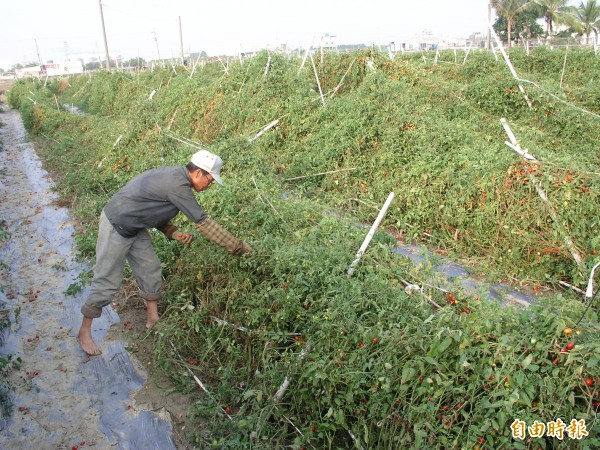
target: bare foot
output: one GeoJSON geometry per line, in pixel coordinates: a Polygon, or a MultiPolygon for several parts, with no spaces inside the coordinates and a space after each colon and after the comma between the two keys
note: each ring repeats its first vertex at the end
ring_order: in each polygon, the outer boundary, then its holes
{"type": "Polygon", "coordinates": [[[151,329],[155,327],[155,325],[159,319],[158,310],[156,301],[149,302],[145,302],[146,307],[147,311],[147,319],[146,328],[151,329]]]}
{"type": "Polygon", "coordinates": [[[101,350],[97,348],[97,347],[91,336],[81,332],[77,335],[77,339],[83,351],[89,356],[98,356],[102,354],[101,350]]]}

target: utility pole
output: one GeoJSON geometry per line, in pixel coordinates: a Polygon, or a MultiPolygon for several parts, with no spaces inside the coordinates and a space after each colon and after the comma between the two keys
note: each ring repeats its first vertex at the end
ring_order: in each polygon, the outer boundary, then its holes
{"type": "Polygon", "coordinates": [[[104,42],[106,55],[106,69],[110,71],[110,60],[108,47],[106,34],[105,27],[103,12],[102,5],[102,0],[99,0],[100,11],[102,27],[103,31],[104,42]]]}
{"type": "MultiPolygon", "coordinates": [[[[487,40],[487,49],[490,50],[491,48],[491,33],[488,25],[487,40]]],[[[488,23],[491,23],[491,11],[492,7],[491,3],[492,2],[488,3],[488,23]]]]}
{"type": "Polygon", "coordinates": [[[161,58],[160,55],[159,47],[157,38],[156,31],[153,31],[155,43],[156,43],[157,52],[158,58],[158,62],[162,64],[161,58]]]}
{"type": "Polygon", "coordinates": [[[179,16],[179,28],[180,46],[180,50],[181,64],[184,65],[185,65],[184,56],[184,51],[183,42],[182,33],[181,16],[179,16]]]}
{"type": "Polygon", "coordinates": [[[37,53],[38,59],[40,66],[42,66],[42,62],[39,52],[38,43],[37,45],[37,40],[35,37],[34,39],[36,47],[36,51],[37,53]]]}

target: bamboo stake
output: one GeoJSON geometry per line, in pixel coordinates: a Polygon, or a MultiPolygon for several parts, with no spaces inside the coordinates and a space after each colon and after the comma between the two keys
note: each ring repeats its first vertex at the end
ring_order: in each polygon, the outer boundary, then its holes
{"type": "Polygon", "coordinates": [[[341,169],[333,171],[322,172],[320,173],[302,176],[295,177],[284,179],[282,180],[285,181],[289,181],[294,180],[323,175],[345,171],[357,170],[355,169],[357,168],[347,168],[345,169],[341,169]]]}
{"type": "Polygon", "coordinates": [[[46,135],[42,133],[39,133],[43,136],[48,139],[53,141],[57,143],[61,143],[59,141],[46,135]]]}
{"type": "Polygon", "coordinates": [[[561,280],[559,280],[558,283],[577,292],[585,295],[585,291],[569,284],[561,280]]]}
{"type": "Polygon", "coordinates": [[[408,295],[412,295],[413,291],[418,291],[426,300],[438,309],[442,308],[441,307],[441,306],[434,301],[427,295],[424,293],[423,288],[415,284],[408,283],[408,282],[404,280],[399,280],[406,286],[405,291],[408,295]]]}
{"type": "Polygon", "coordinates": [[[156,122],[156,126],[160,132],[164,134],[168,137],[182,143],[190,146],[199,150],[206,150],[200,145],[195,143],[195,142],[185,139],[179,138],[169,132],[164,131],[156,122]]]}
{"type": "Polygon", "coordinates": [[[341,87],[346,76],[349,72],[351,69],[353,65],[356,60],[356,59],[357,58],[353,59],[350,65],[343,76],[338,84],[333,90],[331,96],[332,97],[336,94],[340,87],[341,87]]]}
{"type": "MultiPolygon", "coordinates": [[[[190,374],[194,379],[196,383],[222,411],[226,416],[229,420],[233,421],[233,418],[229,415],[225,409],[220,406],[220,405],[214,397],[207,389],[202,382],[189,368],[190,367],[186,367],[186,368],[190,374]]],[[[177,354],[177,350],[175,346],[172,341],[169,341],[172,347],[176,354],[177,354]]]]}
{"type": "MultiPolygon", "coordinates": [[[[548,209],[550,215],[554,222],[556,227],[561,235],[566,246],[576,263],[581,273],[585,273],[585,266],[583,263],[583,258],[576,248],[572,240],[562,225],[558,214],[549,201],[546,193],[542,187],[540,181],[534,175],[530,173],[529,176],[538,194],[548,209]]],[[[501,118],[501,122],[511,141],[511,143],[505,142],[508,146],[527,159],[527,155],[537,162],[527,151],[523,151],[517,141],[505,118],[501,118]]]]}
{"type": "Polygon", "coordinates": [[[259,196],[263,201],[264,203],[269,205],[279,216],[285,222],[284,218],[281,214],[268,199],[263,196],[260,191],[258,187],[255,179],[252,175],[252,179],[255,186],[258,192],[259,196]]]}
{"type": "Polygon", "coordinates": [[[178,109],[176,109],[172,116],[170,121],[167,127],[167,130],[170,131],[171,127],[176,116],[178,112],[178,109]]]}
{"type": "Polygon", "coordinates": [[[214,316],[211,316],[211,319],[221,326],[227,326],[243,332],[248,332],[249,330],[244,327],[232,324],[224,320],[214,316]]]}
{"type": "Polygon", "coordinates": [[[60,113],[60,108],[58,103],[56,94],[54,94],[54,97],[56,104],[58,112],[60,113]]]}
{"type": "Polygon", "coordinates": [[[514,78],[519,82],[518,86],[528,105],[531,109],[533,107],[532,103],[528,97],[523,86],[520,82],[520,79],[515,70],[499,39],[495,31],[491,22],[488,25],[490,29],[491,34],[494,38],[498,47],[506,62],[514,78]]]}
{"type": "Polygon", "coordinates": [[[394,192],[391,192],[388,197],[366,237],[363,243],[357,253],[355,258],[347,272],[348,276],[352,275],[356,269],[356,267],[360,261],[370,242],[376,230],[386,213],[394,197],[394,192]]]}

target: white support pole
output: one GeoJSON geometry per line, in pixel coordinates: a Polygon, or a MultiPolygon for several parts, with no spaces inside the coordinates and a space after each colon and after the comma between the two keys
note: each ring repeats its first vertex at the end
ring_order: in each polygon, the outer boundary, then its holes
{"type": "Polygon", "coordinates": [[[268,56],[268,58],[266,64],[264,72],[263,77],[266,77],[268,73],[270,67],[271,59],[271,55],[269,51],[268,56]]]}
{"type": "Polygon", "coordinates": [[[314,62],[314,60],[312,56],[312,51],[310,54],[310,57],[313,69],[317,83],[321,99],[323,106],[325,106],[324,98],[317,71],[316,66],[314,62]]]}
{"type": "Polygon", "coordinates": [[[223,68],[225,74],[228,75],[229,75],[228,67],[226,66],[220,57],[221,56],[217,56],[217,57],[223,68]]]}
{"type": "Polygon", "coordinates": [[[525,91],[515,70],[498,37],[495,31],[491,22],[488,25],[490,29],[490,32],[493,37],[511,72],[515,80],[519,81],[518,85],[520,90],[524,97],[529,107],[532,108],[533,106],[525,91]]]}
{"type": "Polygon", "coordinates": [[[115,148],[120,142],[123,136],[124,135],[120,135],[116,140],[113,145],[113,148],[115,148]]]}
{"type": "Polygon", "coordinates": [[[194,62],[192,70],[189,77],[191,79],[193,76],[195,72],[197,65],[200,60],[201,56],[199,55],[195,62],[194,62]]]}
{"type": "MultiPolygon", "coordinates": [[[[276,403],[280,402],[285,394],[291,382],[287,375],[284,380],[274,395],[273,399],[276,403]]],[[[311,349],[311,345],[307,343],[300,353],[299,358],[301,363],[305,358],[309,354],[311,349]]]]}
{"type": "Polygon", "coordinates": [[[357,253],[355,258],[347,272],[348,276],[351,276],[355,272],[356,268],[367,248],[380,223],[384,217],[394,197],[394,192],[391,192],[379,213],[376,219],[357,253]]]}
{"type": "Polygon", "coordinates": [[[311,47],[309,46],[306,51],[303,58],[302,62],[298,70],[297,75],[298,77],[300,74],[300,73],[304,66],[306,62],[308,55],[311,50],[311,47]]]}
{"type": "Polygon", "coordinates": [[[528,153],[527,149],[522,150],[519,144],[506,119],[501,117],[500,121],[504,128],[510,140],[510,143],[505,140],[505,144],[517,152],[521,156],[533,162],[537,162],[536,158],[532,156],[532,155],[528,153]]]}
{"type": "Polygon", "coordinates": [[[463,65],[465,65],[466,61],[472,47],[471,41],[469,41],[469,45],[467,49],[466,48],[466,53],[463,61],[463,65]]]}
{"type": "Polygon", "coordinates": [[[568,45],[566,48],[564,60],[563,67],[561,75],[560,84],[560,89],[562,89],[563,85],[563,81],[566,67],[568,50],[568,45]]]}
{"type": "Polygon", "coordinates": [[[493,42],[491,42],[490,45],[491,49],[496,61],[498,61],[498,56],[496,52],[496,48],[493,42]]]}
{"type": "Polygon", "coordinates": [[[599,262],[592,268],[589,279],[585,295],[588,299],[593,297],[593,285],[594,273],[597,267],[600,266],[600,262],[599,262]]]}
{"type": "Polygon", "coordinates": [[[252,142],[258,138],[265,133],[265,132],[279,124],[279,119],[277,119],[271,122],[266,126],[258,133],[253,137],[249,139],[249,142],[252,142]]]}

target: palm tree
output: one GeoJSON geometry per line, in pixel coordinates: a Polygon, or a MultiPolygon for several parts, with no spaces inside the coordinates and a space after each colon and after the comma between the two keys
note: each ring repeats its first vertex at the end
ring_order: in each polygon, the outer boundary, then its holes
{"type": "Polygon", "coordinates": [[[572,6],[568,6],[569,0],[531,0],[539,8],[541,16],[543,16],[546,24],[546,34],[547,38],[553,31],[553,23],[557,26],[561,24],[568,24],[572,23],[573,14],[576,9],[572,6]]]}
{"type": "Polygon", "coordinates": [[[590,35],[592,31],[595,33],[597,41],[600,28],[600,4],[598,4],[596,0],[590,0],[585,4],[582,2],[575,12],[575,17],[577,21],[574,26],[577,31],[585,36],[585,45],[588,45],[590,35]]]}
{"type": "Polygon", "coordinates": [[[504,18],[507,22],[508,43],[509,49],[512,45],[511,34],[512,27],[516,21],[516,17],[521,13],[535,6],[531,1],[527,0],[491,0],[491,6],[495,9],[498,16],[504,18]]]}

